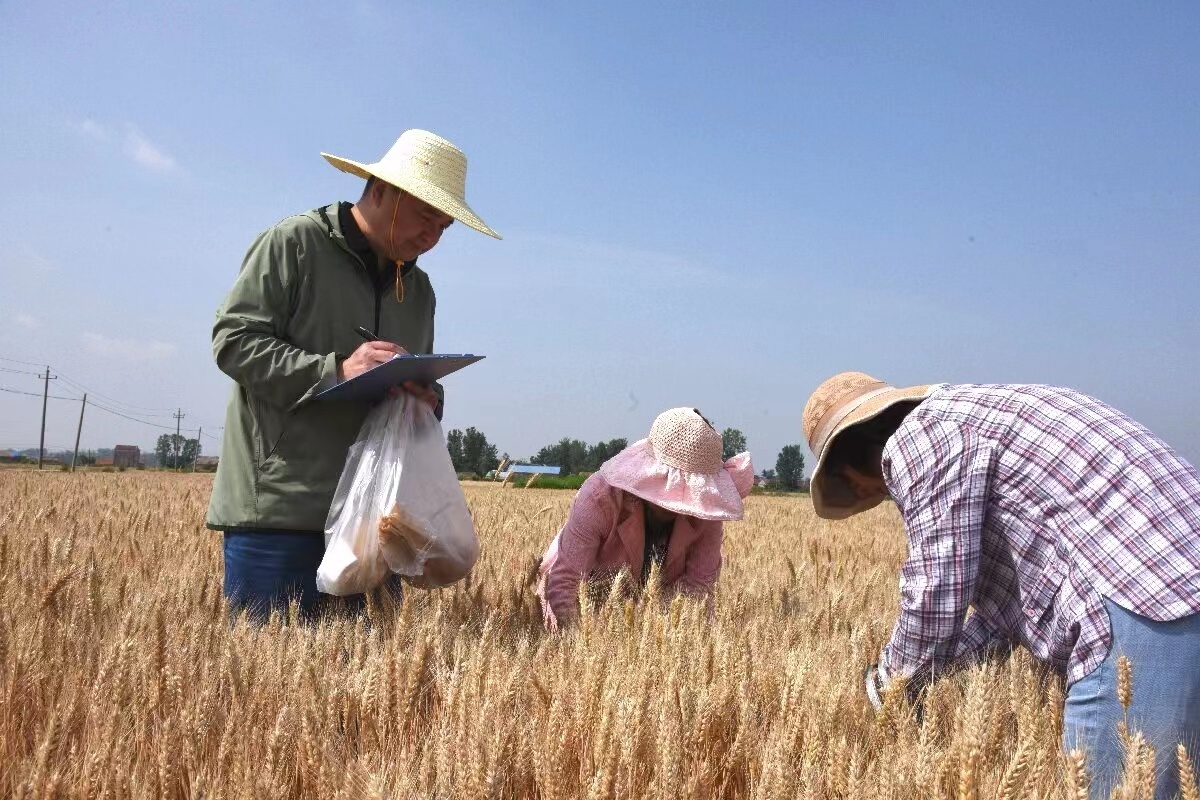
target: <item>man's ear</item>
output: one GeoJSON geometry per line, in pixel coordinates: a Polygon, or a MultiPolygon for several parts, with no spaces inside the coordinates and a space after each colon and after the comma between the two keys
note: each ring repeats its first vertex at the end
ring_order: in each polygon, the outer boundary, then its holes
{"type": "Polygon", "coordinates": [[[377,206],[382,206],[388,190],[388,185],[384,182],[380,180],[374,180],[370,188],[371,202],[377,206]]]}

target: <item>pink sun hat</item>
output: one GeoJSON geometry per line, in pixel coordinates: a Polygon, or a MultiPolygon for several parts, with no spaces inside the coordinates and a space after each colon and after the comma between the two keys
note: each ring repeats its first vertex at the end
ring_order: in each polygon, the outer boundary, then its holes
{"type": "Polygon", "coordinates": [[[704,520],[724,521],[739,520],[743,517],[743,502],[753,485],[753,469],[750,453],[741,453],[723,462],[722,437],[697,409],[683,407],[666,410],[654,420],[649,437],[634,443],[604,463],[598,472],[610,485],[670,511],[704,520]]]}

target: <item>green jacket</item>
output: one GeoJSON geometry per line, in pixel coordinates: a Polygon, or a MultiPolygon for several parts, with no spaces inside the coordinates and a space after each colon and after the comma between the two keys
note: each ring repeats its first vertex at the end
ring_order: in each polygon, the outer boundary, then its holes
{"type": "Polygon", "coordinates": [[[207,518],[207,527],[218,530],[241,528],[322,531],[347,452],[370,408],[368,403],[339,401],[306,402],[315,394],[335,384],[337,363],[363,344],[355,326],[362,326],[414,353],[432,353],[436,298],[427,274],[413,264],[403,269],[404,303],[398,303],[391,280],[378,290],[366,264],[347,246],[339,224],[336,204],[287,218],[261,234],[250,247],[233,288],[218,311],[213,331],[213,350],[217,366],[236,382],[228,405],[222,451],[207,518]]]}

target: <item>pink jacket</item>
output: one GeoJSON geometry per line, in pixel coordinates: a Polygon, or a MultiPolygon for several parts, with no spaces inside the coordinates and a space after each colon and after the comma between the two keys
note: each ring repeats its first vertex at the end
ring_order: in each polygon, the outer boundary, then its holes
{"type": "MultiPolygon", "coordinates": [[[[537,588],[546,626],[552,630],[578,616],[577,591],[582,579],[593,574],[613,573],[626,567],[635,580],[641,575],[644,547],[644,522],[642,501],[638,497],[610,486],[598,472],[588,478],[577,493],[566,523],[550,544],[541,563],[537,588]]],[[[723,523],[679,515],[674,524],[661,574],[665,593],[684,592],[702,596],[710,594],[721,572],[723,523]]]]}

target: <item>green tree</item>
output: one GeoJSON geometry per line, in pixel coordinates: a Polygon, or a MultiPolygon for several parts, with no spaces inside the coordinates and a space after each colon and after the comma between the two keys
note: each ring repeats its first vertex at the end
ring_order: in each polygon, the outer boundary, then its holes
{"type": "Polygon", "coordinates": [[[189,439],[179,434],[163,434],[158,437],[155,449],[158,460],[159,466],[171,469],[189,467],[200,453],[201,447],[198,439],[189,439]]]}
{"type": "Polygon", "coordinates": [[[603,463],[627,447],[627,440],[623,438],[617,438],[606,442],[602,441],[588,448],[585,460],[579,471],[594,472],[598,470],[603,463]]]}
{"type": "Polygon", "coordinates": [[[776,475],[775,470],[767,469],[763,471],[761,476],[765,484],[773,484],[776,479],[776,475]]]}
{"type": "Polygon", "coordinates": [[[180,459],[180,467],[189,468],[195,463],[201,452],[201,446],[198,439],[186,439],[183,443],[180,459]]]}
{"type": "Polygon", "coordinates": [[[489,442],[484,434],[473,427],[468,427],[462,436],[462,471],[469,471],[482,475],[498,466],[499,462],[497,447],[489,442]]]}
{"type": "Polygon", "coordinates": [[[458,429],[452,429],[447,434],[447,445],[449,453],[455,472],[462,472],[467,471],[465,464],[463,446],[464,435],[462,431],[458,429]]]}
{"type": "Polygon", "coordinates": [[[586,465],[588,454],[588,446],[580,440],[565,437],[557,443],[541,448],[535,456],[531,459],[531,463],[541,465],[560,466],[562,474],[572,474],[583,469],[586,465]]]}
{"type": "Polygon", "coordinates": [[[785,488],[792,489],[800,488],[804,470],[804,456],[800,445],[794,444],[783,447],[777,459],[775,470],[780,484],[785,488]]]}
{"type": "Polygon", "coordinates": [[[745,436],[739,429],[727,428],[722,431],[722,441],[723,459],[728,459],[747,450],[747,441],[745,436]]]}

